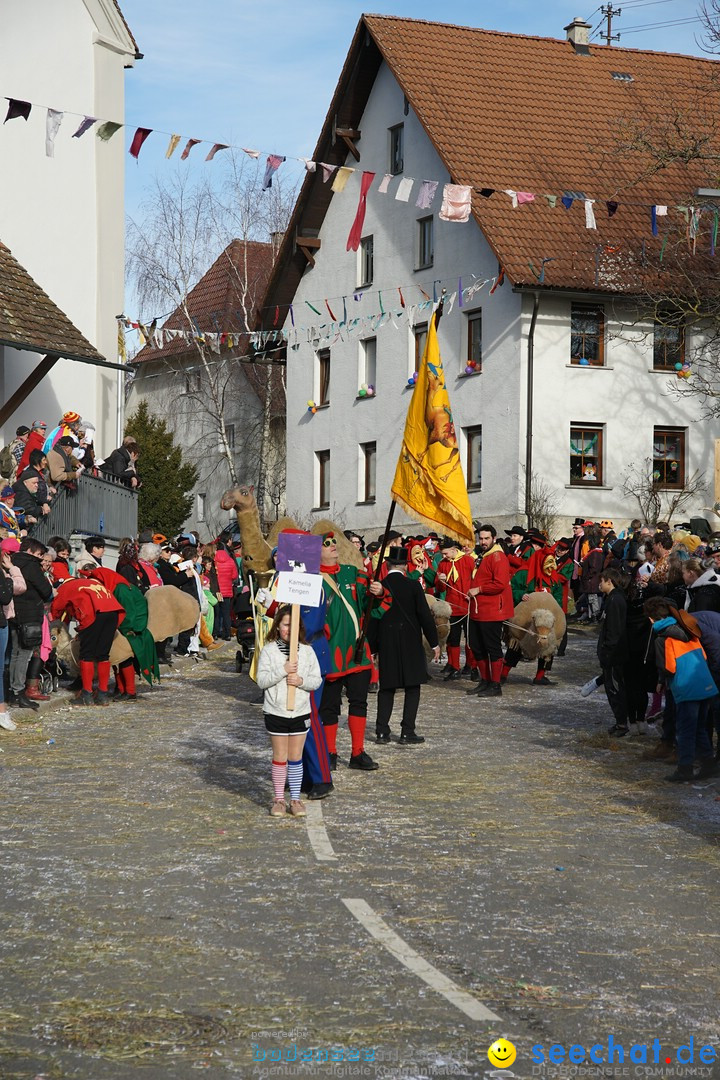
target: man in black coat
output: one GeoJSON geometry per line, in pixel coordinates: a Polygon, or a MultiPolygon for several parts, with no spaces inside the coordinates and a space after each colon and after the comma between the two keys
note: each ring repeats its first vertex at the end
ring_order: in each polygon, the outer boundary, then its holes
{"type": "Polygon", "coordinates": [[[405,692],[399,745],[415,745],[425,742],[424,738],[415,733],[415,723],[419,705],[421,684],[428,681],[426,660],[422,639],[423,633],[434,650],[434,660],[440,658],[436,625],[419,581],[406,578],[407,552],[405,548],[392,548],[387,555],[388,573],[383,583],[392,595],[392,605],[381,620],[374,621],[375,640],[371,643],[379,657],[379,686],[376,725],[376,743],[387,743],[391,741],[389,722],[391,717],[396,689],[403,688],[405,692]]]}
{"type": "Polygon", "coordinates": [[[10,663],[10,703],[23,708],[37,709],[37,680],[34,687],[26,686],[28,666],[35,651],[41,643],[41,627],[44,615],[44,604],[52,599],[53,591],[49,581],[42,569],[41,561],[48,548],[35,539],[27,537],[21,541],[20,550],[12,558],[13,564],[20,569],[27,587],[25,592],[14,597],[15,617],[11,624],[11,635],[12,649],[10,663]],[[27,689],[36,690],[29,698],[27,689]]]}

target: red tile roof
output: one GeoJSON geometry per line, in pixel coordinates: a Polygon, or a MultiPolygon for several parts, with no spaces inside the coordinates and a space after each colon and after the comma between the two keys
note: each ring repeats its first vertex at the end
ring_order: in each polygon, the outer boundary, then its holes
{"type": "MultiPolygon", "coordinates": [[[[265,290],[273,261],[273,244],[254,241],[236,240],[232,241],[189,293],[187,299],[188,319],[181,305],[161,324],[163,329],[195,332],[243,334],[254,324],[256,310],[265,290]]],[[[179,357],[195,349],[179,338],[165,344],[162,350],[146,346],[134,357],[134,363],[179,357]]],[[[233,350],[243,356],[248,350],[247,340],[244,336],[240,347],[233,350]]]]}
{"type": "MultiPolygon", "coordinates": [[[[696,188],[710,186],[714,163],[707,157],[720,154],[716,118],[720,111],[720,66],[717,61],[592,44],[587,55],[578,55],[570,42],[370,14],[360,21],[314,156],[332,162],[332,123],[335,115],[357,129],[381,58],[387,63],[455,183],[473,186],[473,214],[512,283],[535,285],[544,258],[546,287],[631,293],[652,286],[670,264],[671,244],[658,271],[663,232],[684,222],[672,207],[689,204],[696,188]],[[650,149],[621,150],[631,131],[660,145],[663,127],[678,139],[672,124],[677,116],[690,135],[708,138],[706,161],[687,161],[680,155],[660,168],[650,149]],[[559,199],[568,190],[593,199],[598,231],[586,229],[582,200],[566,211],[559,199]],[[670,205],[669,218],[661,219],[659,239],[651,234],[650,204],[670,205]],[[536,201],[514,209],[503,188],[536,193],[536,201]],[[613,218],[608,216],[605,199],[621,203],[613,218]],[[554,210],[542,196],[546,193],[559,197],[554,210]],[[480,188],[496,189],[490,198],[480,196],[480,188]]],[[[307,176],[277,264],[266,305],[289,303],[304,269],[303,257],[293,249],[293,237],[308,221],[318,229],[330,198],[316,176],[307,176]]],[[[708,251],[712,213],[704,213],[696,260],[708,251]]],[[[357,167],[383,173],[383,163],[361,160],[357,167]]]]}
{"type": "Polygon", "coordinates": [[[105,359],[87,340],[13,256],[8,248],[0,242],[0,344],[53,356],[84,361],[99,365],[106,364],[105,359]]]}
{"type": "MultiPolygon", "coordinates": [[[[235,239],[221,254],[188,295],[187,301],[188,319],[182,307],[178,307],[163,323],[163,329],[210,333],[227,333],[235,336],[232,349],[221,345],[221,356],[242,358],[249,355],[248,327],[256,324],[258,305],[265,292],[274,257],[273,244],[256,241],[244,241],[235,239]]],[[[284,394],[281,381],[269,364],[244,362],[243,371],[254,391],[262,400],[269,371],[272,376],[273,395],[271,403],[272,415],[284,415],[284,394]]],[[[161,360],[176,362],[197,358],[196,346],[176,337],[159,349],[146,345],[130,362],[137,364],[161,360]]]]}

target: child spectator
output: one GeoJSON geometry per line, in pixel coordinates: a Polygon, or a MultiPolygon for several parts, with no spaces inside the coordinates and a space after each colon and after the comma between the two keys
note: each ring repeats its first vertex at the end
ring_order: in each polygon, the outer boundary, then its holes
{"type": "Polygon", "coordinates": [[[303,775],[302,752],[310,722],[310,692],[320,686],[322,679],[319,665],[313,649],[305,643],[304,625],[300,619],[298,653],[296,661],[289,660],[291,612],[290,606],[284,605],[277,610],[265,646],[260,655],[256,677],[257,684],[264,692],[263,708],[266,728],[270,734],[272,747],[272,777],[275,797],[270,810],[271,817],[283,817],[288,810],[284,795],[286,779],[290,789],[290,813],[297,818],[307,815],[299,796],[303,775]],[[290,712],[287,708],[287,691],[289,686],[296,686],[295,707],[290,712]]]}

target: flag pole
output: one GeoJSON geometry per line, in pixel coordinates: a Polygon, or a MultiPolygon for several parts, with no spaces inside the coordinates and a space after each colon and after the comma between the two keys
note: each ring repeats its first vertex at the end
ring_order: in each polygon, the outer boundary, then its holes
{"type": "MultiPolygon", "coordinates": [[[[373,582],[378,581],[384,559],[390,531],[396,507],[396,501],[392,499],[390,505],[388,517],[379,553],[378,560],[372,579],[373,582]]],[[[354,658],[356,663],[360,663],[361,661],[372,611],[372,597],[370,596],[365,610],[360,634],[357,640],[354,658]]],[[[443,287],[440,300],[433,316],[436,330],[443,313],[446,291],[443,287]]]]}

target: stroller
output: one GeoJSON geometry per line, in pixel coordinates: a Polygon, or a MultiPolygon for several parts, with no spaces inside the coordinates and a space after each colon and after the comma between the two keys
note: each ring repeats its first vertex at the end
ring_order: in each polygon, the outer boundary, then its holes
{"type": "Polygon", "coordinates": [[[236,652],[235,665],[237,673],[242,673],[244,666],[251,662],[255,649],[255,626],[249,592],[243,591],[243,587],[240,583],[234,590],[231,611],[231,615],[239,648],[236,652]]]}

